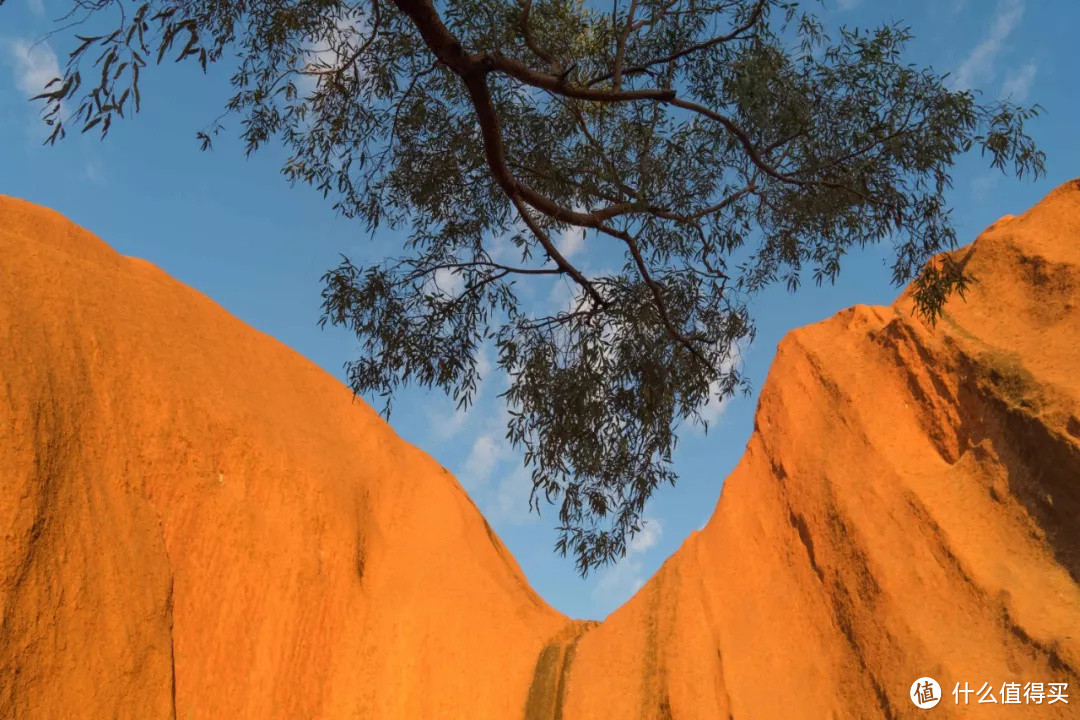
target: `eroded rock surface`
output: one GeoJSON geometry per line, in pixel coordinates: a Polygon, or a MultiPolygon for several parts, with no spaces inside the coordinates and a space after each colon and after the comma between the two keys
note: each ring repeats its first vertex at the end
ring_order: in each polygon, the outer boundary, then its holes
{"type": "Polygon", "coordinates": [[[144,261],[126,258],[52,211],[0,196],[0,528],[0,718],[430,718],[629,719],[901,717],[923,713],[907,700],[911,681],[929,674],[946,689],[936,716],[961,714],[950,693],[954,683],[1069,682],[1070,705],[969,706],[980,716],[1076,717],[1080,688],[1080,186],[1071,181],[1024,215],[999,221],[958,254],[980,282],[932,329],[914,317],[906,296],[889,308],[858,306],[785,337],[762,393],[754,432],[707,528],[694,534],[635,597],[601,624],[572,621],[546,606],[453,477],[422,452],[406,443],[334,378],[144,261]]]}

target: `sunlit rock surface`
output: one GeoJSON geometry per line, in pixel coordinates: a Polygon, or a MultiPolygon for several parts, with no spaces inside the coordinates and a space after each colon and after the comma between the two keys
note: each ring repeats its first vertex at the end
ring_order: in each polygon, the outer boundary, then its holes
{"type": "Polygon", "coordinates": [[[715,514],[628,603],[600,624],[571,621],[543,603],[455,479],[316,366],[144,261],[128,258],[50,210],[0,196],[0,718],[427,718],[632,719],[892,717],[922,716],[908,696],[914,679],[931,675],[943,686],[936,717],[964,714],[951,695],[954,684],[993,685],[998,705],[968,704],[978,717],[1076,717],[1080,699],[1080,184],[1071,181],[1023,216],[1003,218],[957,254],[980,281],[931,329],[914,316],[906,296],[889,308],[858,306],[785,337],[766,383],[744,459],[725,483],[715,514]],[[1001,705],[1003,682],[1068,682],[1069,703],[1001,705]]]}

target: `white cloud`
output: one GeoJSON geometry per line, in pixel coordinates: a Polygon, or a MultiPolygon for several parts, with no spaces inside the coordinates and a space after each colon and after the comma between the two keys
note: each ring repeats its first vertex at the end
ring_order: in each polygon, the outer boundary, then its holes
{"type": "Polygon", "coordinates": [[[657,544],[662,534],[662,526],[659,520],[654,518],[643,519],[642,530],[631,539],[628,544],[628,554],[640,554],[646,552],[657,544]]]}
{"type": "MultiPolygon", "coordinates": [[[[719,421],[730,405],[730,397],[719,398],[719,384],[716,380],[710,383],[708,400],[699,410],[702,419],[712,428],[719,421]]],[[[735,343],[731,347],[727,357],[721,365],[721,371],[725,373],[738,369],[742,366],[744,350],[739,343],[735,343]]],[[[698,425],[692,425],[691,432],[699,436],[704,435],[704,428],[698,425]]]]}
{"type": "Polygon", "coordinates": [[[516,452],[505,437],[506,428],[510,418],[509,409],[501,399],[499,407],[491,412],[485,424],[485,431],[476,439],[465,467],[473,466],[473,470],[485,472],[484,480],[494,477],[499,478],[493,487],[489,485],[482,496],[477,501],[487,518],[497,527],[514,526],[537,522],[539,519],[535,512],[530,512],[529,499],[532,488],[531,472],[524,464],[521,454],[516,452]]]}
{"type": "Polygon", "coordinates": [[[428,293],[442,295],[446,297],[455,297],[460,293],[464,286],[464,282],[462,276],[450,268],[440,268],[426,278],[424,285],[423,292],[428,293]]]}
{"type": "Polygon", "coordinates": [[[488,352],[486,346],[481,346],[477,352],[476,361],[476,369],[482,380],[490,379],[490,375],[494,367],[488,352]]]}
{"type": "Polygon", "coordinates": [[[992,19],[991,25],[985,36],[972,50],[960,65],[952,78],[954,87],[958,89],[970,89],[993,78],[995,73],[994,66],[1006,40],[1019,24],[1022,18],[1024,10],[1023,0],[1001,0],[992,19]]]}
{"type": "Polygon", "coordinates": [[[620,606],[642,587],[645,581],[642,564],[638,559],[627,556],[614,565],[601,572],[591,593],[593,600],[605,614],[620,606]]]}
{"type": "Polygon", "coordinates": [[[571,286],[571,281],[563,275],[557,275],[552,282],[551,289],[548,298],[550,306],[558,310],[567,308],[573,300],[575,295],[574,290],[571,286]]]}
{"type": "Polygon", "coordinates": [[[699,411],[702,418],[710,426],[714,426],[720,419],[726,410],[729,404],[729,398],[718,399],[719,388],[719,384],[715,380],[710,386],[710,396],[707,402],[699,411]]]}
{"type": "MultiPolygon", "coordinates": [[[[555,279],[548,297],[551,308],[556,312],[571,312],[592,307],[594,302],[582,287],[564,275],[558,275],[555,279]]],[[[610,277],[616,274],[608,266],[597,271],[584,273],[588,277],[594,281],[599,278],[610,277]]]]}
{"type": "Polygon", "coordinates": [[[1024,102],[1027,98],[1037,73],[1037,65],[1034,60],[1030,60],[1018,69],[1009,70],[1006,74],[1003,84],[1001,94],[1002,98],[1011,100],[1018,103],[1024,102]]]}
{"type": "Polygon", "coordinates": [[[474,491],[486,486],[490,478],[503,462],[515,459],[515,455],[509,442],[505,437],[506,427],[510,413],[501,401],[499,407],[488,410],[483,426],[475,436],[466,459],[461,467],[459,477],[465,486],[474,491]]]}
{"type": "MultiPolygon", "coordinates": [[[[568,259],[579,252],[582,248],[584,244],[585,234],[585,229],[581,227],[571,225],[561,232],[556,242],[556,247],[561,254],[568,259]]],[[[571,208],[574,212],[581,213],[586,211],[586,207],[579,205],[575,205],[571,208]]]]}
{"type": "MultiPolygon", "coordinates": [[[[348,58],[348,54],[361,47],[368,34],[368,24],[366,19],[361,13],[348,13],[335,20],[334,28],[329,35],[312,44],[307,50],[305,60],[305,69],[312,71],[322,71],[341,66],[348,58]]],[[[316,75],[300,75],[296,82],[297,90],[303,98],[316,90],[320,77],[316,75]]]]}
{"type": "Polygon", "coordinates": [[[654,518],[643,518],[642,531],[629,541],[626,556],[616,563],[601,572],[591,594],[594,601],[602,612],[607,613],[621,605],[643,586],[645,581],[644,566],[640,556],[657,545],[662,533],[662,527],[660,521],[654,518]]]}
{"type": "Polygon", "coordinates": [[[557,242],[557,248],[562,255],[568,259],[579,252],[584,245],[585,231],[583,227],[571,226],[562,232],[557,242]]]}
{"type": "Polygon", "coordinates": [[[27,0],[27,6],[32,14],[39,17],[43,16],[45,12],[44,0],[27,0]]]}
{"type": "Polygon", "coordinates": [[[978,203],[984,203],[997,186],[1002,176],[1000,173],[991,173],[974,178],[971,182],[971,191],[974,198],[978,203]]]}
{"type": "Polygon", "coordinates": [[[425,411],[428,423],[430,437],[436,442],[443,443],[455,437],[463,428],[484,396],[484,388],[499,374],[505,382],[509,378],[493,362],[488,346],[482,344],[476,352],[476,369],[480,378],[468,410],[456,407],[448,410],[441,410],[429,405],[425,411]]]}
{"type": "Polygon", "coordinates": [[[487,517],[495,524],[505,527],[535,523],[539,521],[537,514],[529,509],[529,499],[532,488],[531,472],[520,464],[514,471],[504,476],[483,506],[487,517]]]}
{"type": "Polygon", "coordinates": [[[61,75],[57,56],[50,46],[44,41],[32,44],[22,39],[15,39],[7,43],[9,54],[14,62],[14,79],[16,87],[29,96],[39,95],[51,80],[61,75]]]}
{"type": "Polygon", "coordinates": [[[99,165],[93,161],[89,161],[85,167],[85,175],[86,179],[95,184],[103,184],[105,181],[105,177],[99,165]]]}
{"type": "Polygon", "coordinates": [[[466,484],[471,487],[477,487],[487,482],[497,463],[508,455],[506,444],[489,431],[478,436],[474,441],[464,465],[466,484]]]}
{"type": "Polygon", "coordinates": [[[468,411],[456,407],[448,413],[442,413],[430,408],[426,412],[430,431],[434,439],[438,442],[445,442],[456,436],[464,426],[469,416],[468,411]]]}
{"type": "MultiPolygon", "coordinates": [[[[494,235],[486,247],[491,258],[494,262],[505,262],[510,258],[518,259],[519,253],[516,246],[511,239],[511,232],[494,235]]],[[[518,218],[515,228],[518,231],[528,231],[523,222],[518,218]]]]}

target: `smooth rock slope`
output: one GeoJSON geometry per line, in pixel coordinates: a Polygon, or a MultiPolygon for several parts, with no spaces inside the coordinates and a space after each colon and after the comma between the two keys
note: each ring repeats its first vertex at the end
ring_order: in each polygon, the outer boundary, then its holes
{"type": "Polygon", "coordinates": [[[1076,717],[1080,696],[1080,185],[1073,181],[1018,218],[1004,218],[958,254],[980,281],[933,329],[914,318],[906,296],[889,308],[857,306],[785,337],[762,393],[753,436],[706,529],[694,534],[635,597],[601,624],[571,621],[545,605],[455,480],[428,456],[399,439],[377,414],[314,365],[143,261],[124,257],[52,211],[0,196],[0,718],[425,718],[632,719],[891,717],[921,716],[907,696],[913,679],[932,675],[946,692],[934,715],[1076,717]],[[1069,682],[1070,704],[954,705],[953,686],[1069,682]]]}

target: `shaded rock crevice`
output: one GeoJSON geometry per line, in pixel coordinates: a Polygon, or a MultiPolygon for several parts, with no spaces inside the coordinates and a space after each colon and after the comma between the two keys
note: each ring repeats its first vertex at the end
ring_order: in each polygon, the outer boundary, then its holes
{"type": "Polygon", "coordinates": [[[578,643],[585,634],[597,624],[593,622],[570,621],[561,631],[544,646],[537,658],[524,712],[524,720],[564,720],[563,708],[572,665],[578,643]]]}
{"type": "Polygon", "coordinates": [[[984,352],[978,357],[964,356],[965,376],[961,387],[963,418],[972,445],[988,440],[1006,468],[1010,494],[1021,504],[1038,527],[1059,563],[1068,571],[1075,582],[1080,582],[1080,445],[1069,436],[1066,428],[1056,429],[1046,412],[1047,397],[1054,395],[1053,391],[1038,383],[1018,360],[1001,353],[984,352]]]}

